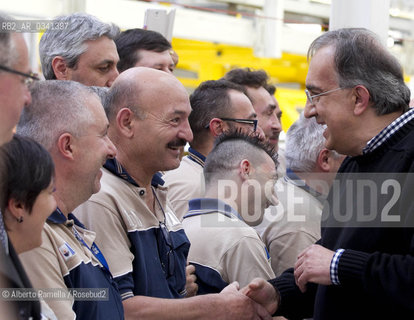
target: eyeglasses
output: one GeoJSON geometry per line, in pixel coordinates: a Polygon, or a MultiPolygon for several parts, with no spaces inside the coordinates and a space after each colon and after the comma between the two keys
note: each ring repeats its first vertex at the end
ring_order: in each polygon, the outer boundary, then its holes
{"type": "Polygon", "coordinates": [[[0,70],[3,70],[7,72],[19,75],[25,77],[24,82],[26,86],[30,86],[35,80],[40,80],[38,77],[38,75],[34,73],[29,73],[31,74],[21,72],[7,67],[2,65],[0,65],[0,70]]]}
{"type": "MultiPolygon", "coordinates": [[[[220,120],[227,121],[231,121],[244,124],[252,125],[253,127],[253,132],[255,132],[257,128],[258,120],[256,119],[244,119],[226,118],[219,118],[220,120]]],[[[208,123],[205,127],[205,129],[207,129],[209,128],[209,124],[208,123]]]]}
{"type": "Polygon", "coordinates": [[[306,95],[309,102],[312,104],[316,103],[318,101],[313,101],[314,98],[328,94],[339,90],[343,89],[345,88],[339,87],[337,88],[320,93],[312,96],[308,90],[306,88],[305,91],[306,95]]]}

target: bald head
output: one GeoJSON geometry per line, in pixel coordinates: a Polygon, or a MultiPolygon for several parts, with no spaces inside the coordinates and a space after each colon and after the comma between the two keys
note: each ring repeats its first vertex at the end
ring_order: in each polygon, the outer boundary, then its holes
{"type": "Polygon", "coordinates": [[[157,106],[162,107],[157,102],[173,94],[180,95],[182,100],[188,100],[188,96],[185,89],[181,83],[172,75],[155,69],[143,67],[135,67],[125,71],[117,78],[108,92],[104,105],[109,121],[112,122],[119,110],[126,107],[131,109],[138,116],[143,117],[145,112],[157,106]]]}
{"type": "Polygon", "coordinates": [[[124,71],[115,81],[108,93],[105,106],[110,124],[109,134],[119,151],[117,157],[125,168],[137,167],[136,161],[139,161],[140,170],[131,173],[144,185],[150,182],[153,174],[158,171],[175,169],[179,164],[180,148],[193,139],[188,120],[191,109],[188,95],[182,84],[173,76],[167,73],[150,68],[136,67],[124,71]],[[145,172],[145,177],[141,172],[145,172]]]}

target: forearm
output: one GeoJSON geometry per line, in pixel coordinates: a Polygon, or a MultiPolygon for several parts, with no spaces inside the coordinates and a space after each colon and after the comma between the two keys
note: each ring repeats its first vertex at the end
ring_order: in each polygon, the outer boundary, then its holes
{"type": "Polygon", "coordinates": [[[142,296],[137,296],[124,300],[123,303],[126,320],[133,319],[144,319],[148,320],[155,319],[168,319],[172,320],[179,319],[225,319],[226,314],[223,314],[221,306],[224,300],[219,299],[219,295],[215,294],[216,295],[209,295],[199,296],[183,299],[165,299],[142,296]]]}
{"type": "Polygon", "coordinates": [[[374,299],[381,300],[384,296],[389,297],[387,301],[391,305],[395,305],[413,312],[414,307],[412,302],[414,298],[414,289],[413,291],[414,281],[412,276],[411,276],[414,264],[414,257],[411,255],[393,255],[376,252],[371,254],[347,249],[342,255],[338,269],[339,280],[342,286],[347,287],[353,286],[357,290],[364,290],[374,299]]]}

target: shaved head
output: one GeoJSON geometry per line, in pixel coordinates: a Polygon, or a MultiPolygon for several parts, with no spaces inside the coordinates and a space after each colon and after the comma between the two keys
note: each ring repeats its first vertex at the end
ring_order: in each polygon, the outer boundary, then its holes
{"type": "Polygon", "coordinates": [[[134,67],[122,72],[115,81],[109,91],[104,105],[110,122],[115,118],[118,111],[123,108],[128,107],[139,115],[151,108],[157,105],[158,100],[161,104],[162,96],[172,91],[182,93],[187,96],[186,91],[181,82],[172,75],[155,69],[143,67],[134,67]]]}

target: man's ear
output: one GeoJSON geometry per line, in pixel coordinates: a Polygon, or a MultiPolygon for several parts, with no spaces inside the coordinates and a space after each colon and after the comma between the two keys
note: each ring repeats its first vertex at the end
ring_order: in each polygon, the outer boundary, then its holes
{"type": "Polygon", "coordinates": [[[357,85],[357,86],[353,88],[353,90],[355,97],[354,115],[358,116],[364,113],[364,112],[370,105],[370,95],[368,90],[365,86],[359,85],[357,85]]]}
{"type": "Polygon", "coordinates": [[[57,56],[53,58],[52,63],[52,67],[57,80],[71,80],[71,76],[70,69],[67,65],[66,62],[63,57],[59,56],[57,56]]]}
{"type": "Polygon", "coordinates": [[[328,161],[330,156],[330,150],[323,148],[319,153],[317,159],[317,164],[320,169],[324,172],[329,172],[330,170],[330,166],[328,161]]]}
{"type": "Polygon", "coordinates": [[[242,180],[243,181],[247,180],[250,178],[249,176],[252,170],[252,165],[250,161],[246,159],[244,159],[240,162],[239,169],[239,174],[242,180]]]}
{"type": "Polygon", "coordinates": [[[220,136],[224,131],[224,123],[221,119],[217,118],[214,118],[210,120],[209,129],[211,133],[214,137],[220,136]]]}
{"type": "Polygon", "coordinates": [[[74,144],[74,140],[75,138],[69,133],[64,133],[59,136],[57,146],[58,151],[60,155],[67,159],[73,159],[74,157],[74,148],[75,150],[74,144]]]}
{"type": "Polygon", "coordinates": [[[118,111],[116,118],[116,124],[120,133],[122,133],[125,137],[132,138],[134,134],[133,130],[132,129],[134,125],[135,117],[136,117],[132,110],[128,108],[123,108],[118,111]]]}

